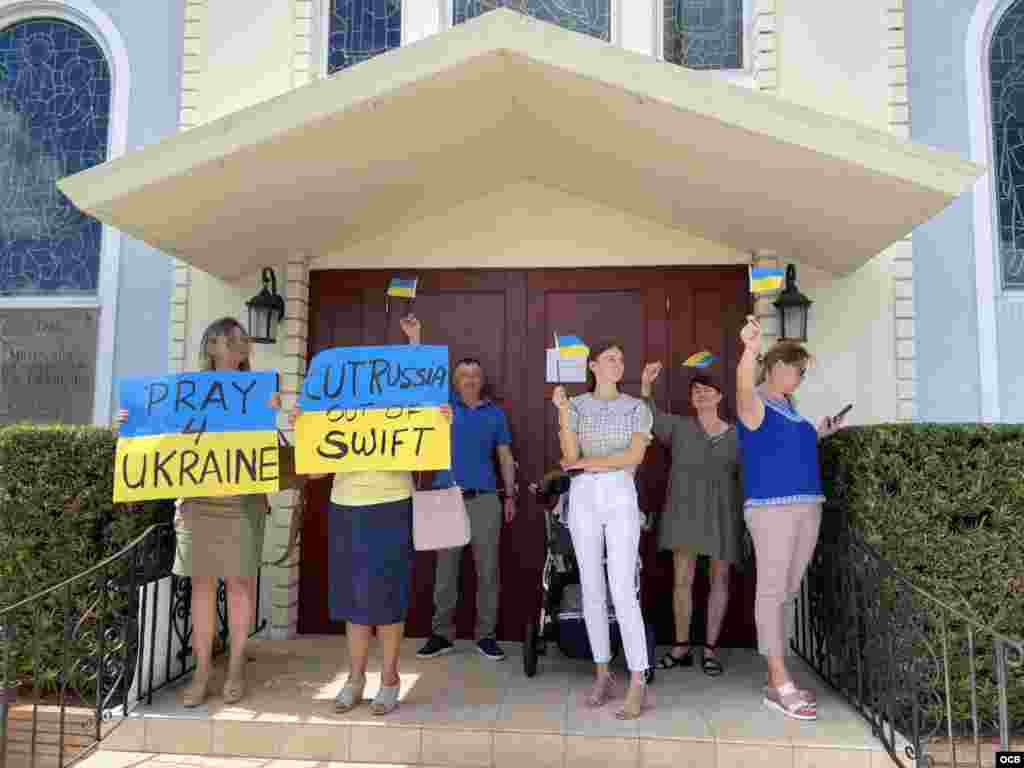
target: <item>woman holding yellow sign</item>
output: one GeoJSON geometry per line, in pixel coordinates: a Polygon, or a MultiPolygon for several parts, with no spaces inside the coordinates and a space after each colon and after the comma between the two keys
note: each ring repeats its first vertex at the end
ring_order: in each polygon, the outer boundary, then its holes
{"type": "MultiPolygon", "coordinates": [[[[225,703],[232,704],[241,700],[245,693],[245,645],[255,617],[257,575],[262,557],[265,523],[269,508],[266,494],[247,494],[234,496],[195,497],[178,500],[175,517],[176,551],[173,573],[191,579],[191,602],[194,650],[197,665],[191,684],[184,690],[183,701],[185,707],[196,707],[205,702],[210,675],[216,616],[216,586],[218,578],[225,578],[230,629],[230,658],[223,696],[225,703]]],[[[200,345],[200,371],[250,371],[250,340],[244,327],[234,318],[222,318],[207,327],[200,345]]],[[[296,487],[304,481],[281,467],[280,488],[296,487]]],[[[120,410],[117,421],[118,428],[128,420],[128,410],[120,410]]],[[[280,399],[275,393],[269,406],[280,409],[280,399]]]]}
{"type": "MultiPolygon", "coordinates": [[[[411,572],[414,554],[412,521],[414,481],[411,471],[355,471],[334,474],[328,519],[328,553],[329,613],[332,621],[345,621],[350,663],[348,679],[335,698],[335,711],[344,713],[354,709],[363,702],[371,638],[375,627],[383,653],[380,689],[370,706],[373,715],[385,715],[397,709],[400,693],[399,654],[411,592],[411,572]]],[[[421,323],[410,314],[399,322],[410,344],[417,345],[421,342],[421,323]]],[[[451,406],[443,405],[441,410],[447,419],[451,419],[451,406]]],[[[290,417],[293,427],[301,412],[297,407],[290,417]]]]}

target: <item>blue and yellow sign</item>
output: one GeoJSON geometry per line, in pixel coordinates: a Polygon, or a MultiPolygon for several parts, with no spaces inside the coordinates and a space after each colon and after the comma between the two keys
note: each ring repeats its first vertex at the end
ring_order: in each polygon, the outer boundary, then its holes
{"type": "Polygon", "coordinates": [[[295,470],[300,474],[351,472],[449,469],[451,458],[450,425],[439,409],[450,400],[448,376],[448,348],[443,346],[404,345],[400,346],[332,348],[317,354],[310,363],[299,401],[302,413],[296,424],[295,470]]]}
{"type": "Polygon", "coordinates": [[[279,464],[276,417],[271,401],[278,388],[276,372],[209,372],[126,380],[121,383],[121,407],[129,412],[127,419],[121,426],[117,445],[114,487],[114,502],[129,502],[156,499],[267,493],[279,491],[279,464]]]}

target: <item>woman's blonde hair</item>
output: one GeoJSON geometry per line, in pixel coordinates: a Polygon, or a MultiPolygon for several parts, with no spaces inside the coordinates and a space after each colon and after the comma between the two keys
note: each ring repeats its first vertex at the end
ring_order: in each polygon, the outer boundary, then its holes
{"type": "MultiPolygon", "coordinates": [[[[247,330],[237,319],[230,317],[224,317],[217,320],[207,327],[202,337],[199,353],[199,366],[201,371],[210,371],[214,369],[213,360],[209,350],[210,343],[214,338],[223,337],[229,337],[235,329],[240,330],[244,336],[248,336],[247,330]]],[[[239,366],[240,371],[250,371],[250,362],[247,358],[239,366]]]]}
{"type": "Polygon", "coordinates": [[[800,343],[793,341],[784,340],[776,343],[763,355],[759,357],[760,365],[757,380],[757,384],[762,384],[766,380],[768,373],[777,363],[782,362],[793,366],[807,365],[813,362],[813,357],[800,343]]]}

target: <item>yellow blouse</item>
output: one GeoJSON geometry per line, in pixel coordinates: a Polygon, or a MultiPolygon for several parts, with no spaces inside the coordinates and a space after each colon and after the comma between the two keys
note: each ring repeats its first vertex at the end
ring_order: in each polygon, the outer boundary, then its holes
{"type": "Polygon", "coordinates": [[[414,486],[412,473],[407,471],[370,471],[351,473],[338,473],[334,475],[331,498],[333,504],[341,506],[366,506],[401,501],[412,497],[414,486]]]}

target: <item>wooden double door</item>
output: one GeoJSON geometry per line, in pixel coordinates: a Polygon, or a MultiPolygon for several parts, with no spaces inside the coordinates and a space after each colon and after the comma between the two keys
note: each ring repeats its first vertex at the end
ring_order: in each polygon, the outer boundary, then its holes
{"type": "MultiPolygon", "coordinates": [[[[557,415],[550,401],[552,385],[546,383],[546,351],[555,332],[579,335],[592,344],[607,337],[621,342],[628,367],[622,389],[638,396],[643,363],[660,359],[667,365],[654,390],[660,407],[676,413],[691,413],[688,401],[689,372],[680,365],[693,352],[707,348],[718,356],[726,387],[723,415],[734,419],[735,370],[739,351],[738,332],[750,307],[745,267],[718,268],[434,271],[420,272],[414,311],[423,324],[423,343],[448,345],[452,362],[468,356],[482,361],[491,397],[506,410],[513,436],[513,452],[519,463],[518,480],[523,489],[558,463],[557,415]]],[[[384,296],[390,272],[331,270],[312,273],[310,291],[310,356],[332,346],[391,344],[404,341],[397,321],[405,303],[396,301],[388,313],[384,296]]],[[[544,510],[526,492],[520,494],[517,518],[503,529],[501,541],[499,639],[521,641],[526,623],[538,615],[541,598],[541,571],[544,561],[544,510]]],[[[310,484],[303,521],[303,551],[300,581],[299,629],[300,633],[336,633],[344,627],[329,620],[326,548],[329,479],[310,484]]],[[[642,536],[644,617],[656,624],[660,643],[673,641],[671,554],[657,552],[653,533],[642,536]]],[[[732,598],[720,643],[729,646],[753,646],[753,574],[733,573],[732,598]]],[[[420,638],[430,632],[435,555],[417,552],[407,634],[420,638]]],[[[638,475],[640,506],[649,513],[661,513],[670,458],[664,447],[654,445],[638,475]]],[[[475,616],[475,574],[470,552],[465,553],[456,621],[460,637],[472,637],[475,616]]],[[[698,570],[693,640],[703,639],[706,569],[698,570]]],[[[569,385],[570,395],[583,391],[584,385],[569,385]]]]}

